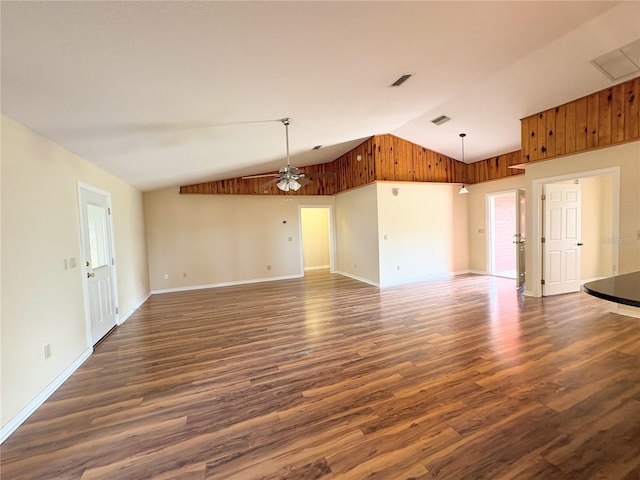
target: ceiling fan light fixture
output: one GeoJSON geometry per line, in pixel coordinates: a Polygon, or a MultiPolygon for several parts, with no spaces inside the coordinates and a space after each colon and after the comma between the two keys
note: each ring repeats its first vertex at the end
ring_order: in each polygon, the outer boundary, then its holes
{"type": "Polygon", "coordinates": [[[293,178],[289,180],[289,188],[293,190],[294,191],[296,191],[300,189],[302,185],[295,179],[294,180],[293,178]]]}
{"type": "Polygon", "coordinates": [[[286,179],[281,179],[277,184],[277,188],[279,188],[281,190],[286,192],[289,191],[290,186],[289,185],[289,181],[286,179]]]}

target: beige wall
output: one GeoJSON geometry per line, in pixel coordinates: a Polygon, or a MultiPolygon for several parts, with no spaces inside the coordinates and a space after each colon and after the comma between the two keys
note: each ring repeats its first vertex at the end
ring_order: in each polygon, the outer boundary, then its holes
{"type": "Polygon", "coordinates": [[[157,291],[274,279],[299,276],[303,273],[300,240],[299,205],[333,204],[333,197],[294,196],[180,195],[177,187],[144,193],[145,216],[151,289],[157,291]]]}
{"type": "Polygon", "coordinates": [[[380,285],[384,286],[441,276],[468,269],[468,196],[458,194],[459,185],[442,184],[378,182],[377,189],[378,231],[380,275],[380,285]],[[394,189],[398,189],[398,195],[393,194],[394,189]]]}
{"type": "Polygon", "coordinates": [[[599,176],[600,182],[600,237],[598,238],[600,249],[600,263],[597,276],[607,277],[615,274],[614,269],[614,263],[613,255],[614,251],[612,242],[609,240],[613,233],[613,179],[611,175],[599,176]]]}
{"type": "Polygon", "coordinates": [[[329,267],[330,259],[329,220],[329,208],[303,208],[300,210],[303,253],[303,265],[305,269],[321,267],[329,267]]]}
{"type": "MultiPolygon", "coordinates": [[[[294,196],[290,197],[179,195],[177,187],[144,193],[145,215],[151,288],[155,292],[301,276],[303,272],[301,249],[299,206],[330,205],[335,209],[336,271],[375,284],[392,284],[437,276],[468,269],[467,201],[465,196],[457,195],[457,186],[429,184],[400,184],[403,194],[397,197],[390,195],[392,185],[379,183],[348,191],[332,197],[294,196]],[[381,282],[380,270],[384,266],[386,278],[381,282]],[[383,234],[388,234],[389,241],[383,242],[383,234]],[[384,232],[379,229],[379,223],[385,226],[384,232]]],[[[321,231],[310,232],[315,239],[328,238],[326,209],[307,209],[323,216],[314,220],[321,231]]],[[[328,245],[324,245],[313,259],[307,259],[308,266],[328,265],[328,245]]]]}
{"type": "Polygon", "coordinates": [[[81,254],[78,212],[77,182],[80,181],[110,192],[112,199],[119,306],[121,314],[126,314],[147,297],[149,288],[141,193],[108,173],[8,118],[2,116],[1,213],[2,220],[1,269],[1,394],[1,417],[3,427],[40,394],[59,376],[88,350],[82,283],[81,254]],[[62,260],[76,257],[78,268],[64,270],[62,260]],[[52,356],[44,361],[43,346],[50,343],[52,356]]]}
{"type": "Polygon", "coordinates": [[[378,284],[380,279],[379,272],[377,194],[376,184],[371,184],[366,186],[341,193],[335,197],[336,207],[335,215],[336,219],[336,239],[337,271],[371,283],[378,284]]]}
{"type": "Polygon", "coordinates": [[[487,194],[516,190],[525,187],[526,183],[524,175],[520,175],[498,180],[473,185],[469,186],[468,203],[468,231],[469,253],[469,269],[476,272],[483,273],[487,273],[487,225],[488,211],[487,194]]]}
{"type": "MultiPolygon", "coordinates": [[[[596,172],[603,169],[619,168],[619,234],[612,240],[617,244],[619,257],[617,266],[619,274],[640,270],[640,242],[637,237],[640,226],[640,142],[634,142],[529,165],[526,170],[527,190],[527,203],[530,213],[533,200],[539,203],[533,191],[534,181],[539,185],[543,179],[555,178],[565,176],[583,176],[588,172],[596,172]]],[[[527,271],[527,293],[534,295],[540,295],[540,251],[528,242],[527,271]]],[[[527,232],[539,231],[536,216],[533,212],[527,215],[527,232]]],[[[614,183],[614,196],[616,192],[614,183]]]]}
{"type": "Polygon", "coordinates": [[[580,180],[581,188],[581,243],[585,244],[581,248],[581,280],[587,280],[612,275],[612,245],[603,240],[612,236],[612,180],[610,175],[604,175],[585,178],[580,180]]]}

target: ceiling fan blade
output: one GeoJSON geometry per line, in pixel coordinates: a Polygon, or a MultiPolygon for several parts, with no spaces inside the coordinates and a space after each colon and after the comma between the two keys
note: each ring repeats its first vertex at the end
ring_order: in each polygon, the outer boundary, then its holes
{"type": "Polygon", "coordinates": [[[246,179],[261,178],[266,177],[279,176],[279,173],[272,173],[270,174],[262,174],[258,175],[246,176],[241,177],[242,179],[246,179]]]}
{"type": "Polygon", "coordinates": [[[276,178],[274,179],[269,181],[261,185],[260,188],[263,189],[267,188],[271,186],[280,180],[280,178],[276,178]]]}
{"type": "Polygon", "coordinates": [[[311,179],[307,178],[306,175],[304,176],[302,176],[297,179],[297,182],[302,186],[309,185],[307,184],[311,183],[311,179]]]}
{"type": "Polygon", "coordinates": [[[324,173],[320,173],[308,172],[310,173],[305,173],[305,176],[309,178],[320,178],[335,177],[335,173],[333,172],[324,173]]]}

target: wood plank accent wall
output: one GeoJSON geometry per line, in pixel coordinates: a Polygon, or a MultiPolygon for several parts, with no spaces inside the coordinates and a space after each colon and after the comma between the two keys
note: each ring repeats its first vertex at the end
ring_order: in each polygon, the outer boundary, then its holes
{"type": "Polygon", "coordinates": [[[461,162],[455,159],[412,143],[392,135],[379,135],[374,137],[375,163],[376,180],[423,182],[439,182],[460,183],[467,177],[466,166],[461,162]]]}
{"type": "Polygon", "coordinates": [[[533,162],[591,150],[626,142],[640,140],[640,77],[639,77],[573,101],[521,119],[521,163],[533,162]]]}
{"type": "Polygon", "coordinates": [[[521,158],[522,157],[521,150],[515,151],[493,157],[480,161],[472,163],[467,165],[467,172],[466,182],[472,184],[505,178],[511,176],[524,174],[524,169],[509,168],[522,163],[521,158]]]}
{"type": "Polygon", "coordinates": [[[265,189],[260,188],[269,178],[246,179],[235,178],[190,185],[180,187],[180,194],[218,194],[267,195],[330,195],[371,183],[377,180],[430,182],[446,182],[455,183],[469,180],[468,167],[459,161],[391,135],[375,135],[330,163],[306,166],[302,169],[309,173],[317,172],[321,173],[334,172],[336,177],[320,178],[316,179],[296,192],[282,192],[275,184],[265,189]]]}

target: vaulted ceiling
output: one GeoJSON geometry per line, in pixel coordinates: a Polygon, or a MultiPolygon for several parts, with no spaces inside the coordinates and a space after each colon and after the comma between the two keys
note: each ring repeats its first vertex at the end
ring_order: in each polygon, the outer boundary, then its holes
{"type": "Polygon", "coordinates": [[[278,119],[291,116],[290,140],[293,165],[303,166],[331,161],[372,135],[389,133],[460,160],[460,132],[466,132],[465,161],[474,161],[520,148],[520,118],[616,84],[591,64],[591,60],[640,38],[640,2],[555,2],[7,2],[1,4],[2,113],[10,117],[143,190],[207,181],[275,170],[285,159],[284,129],[278,119]],[[404,73],[413,75],[401,87],[388,86],[404,73]],[[453,119],[440,127],[430,120],[444,114],[453,119]]]}

